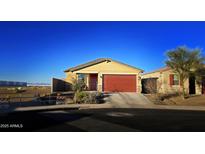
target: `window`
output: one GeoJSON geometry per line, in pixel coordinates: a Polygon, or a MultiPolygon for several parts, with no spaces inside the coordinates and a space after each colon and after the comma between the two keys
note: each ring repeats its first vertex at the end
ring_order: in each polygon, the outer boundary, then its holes
{"type": "Polygon", "coordinates": [[[176,74],[170,74],[170,86],[175,85],[179,85],[179,76],[176,74]]]}
{"type": "Polygon", "coordinates": [[[173,81],[173,85],[179,85],[179,76],[175,74],[174,73],[173,81]]]}
{"type": "Polygon", "coordinates": [[[78,74],[78,80],[83,80],[84,82],[85,76],[84,74],[83,74],[78,74]]]}

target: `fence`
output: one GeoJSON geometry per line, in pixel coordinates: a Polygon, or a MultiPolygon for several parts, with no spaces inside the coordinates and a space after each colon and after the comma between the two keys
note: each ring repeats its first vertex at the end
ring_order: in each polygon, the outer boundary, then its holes
{"type": "Polygon", "coordinates": [[[63,80],[55,78],[53,78],[52,81],[52,85],[51,89],[52,93],[55,92],[60,92],[71,91],[72,89],[72,85],[70,83],[66,82],[63,80]]]}

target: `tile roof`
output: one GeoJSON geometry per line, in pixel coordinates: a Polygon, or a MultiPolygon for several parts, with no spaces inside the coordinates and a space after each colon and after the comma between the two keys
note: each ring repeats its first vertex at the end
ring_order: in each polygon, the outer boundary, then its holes
{"type": "Polygon", "coordinates": [[[172,69],[170,68],[166,66],[167,67],[160,68],[151,72],[149,72],[142,75],[144,75],[158,72],[162,72],[172,69]]]}
{"type": "MultiPolygon", "coordinates": [[[[144,75],[153,73],[158,72],[162,72],[170,70],[171,68],[167,66],[160,68],[156,70],[146,73],[142,74],[144,75]]],[[[205,68],[205,63],[204,66],[205,68]]]]}

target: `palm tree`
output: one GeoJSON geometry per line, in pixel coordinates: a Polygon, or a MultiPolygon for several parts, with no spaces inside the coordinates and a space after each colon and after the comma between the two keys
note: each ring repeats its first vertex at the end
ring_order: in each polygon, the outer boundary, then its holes
{"type": "Polygon", "coordinates": [[[193,74],[198,75],[197,70],[203,69],[203,67],[205,59],[201,54],[201,49],[195,48],[197,49],[190,49],[185,46],[180,46],[175,49],[169,50],[167,53],[168,60],[165,62],[167,66],[171,68],[176,73],[179,75],[180,82],[182,90],[182,95],[184,100],[186,93],[185,95],[185,90],[184,83],[186,79],[188,79],[191,74],[193,74]]]}

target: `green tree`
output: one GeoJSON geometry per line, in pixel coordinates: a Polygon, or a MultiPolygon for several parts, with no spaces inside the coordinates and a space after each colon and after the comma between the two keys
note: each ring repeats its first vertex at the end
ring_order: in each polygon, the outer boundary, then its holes
{"type": "Polygon", "coordinates": [[[74,92],[74,97],[73,99],[75,103],[79,103],[84,102],[84,101],[88,95],[85,91],[86,89],[87,88],[85,83],[84,80],[80,80],[74,79],[73,80],[72,88],[74,92]]]}
{"type": "Polygon", "coordinates": [[[201,49],[196,48],[194,49],[190,49],[185,46],[180,46],[175,49],[170,50],[167,52],[167,56],[168,58],[165,63],[166,63],[167,66],[174,70],[174,72],[178,74],[179,76],[182,92],[182,96],[184,100],[186,94],[185,91],[184,83],[186,79],[188,79],[191,74],[199,75],[198,70],[204,69],[203,68],[203,67],[205,59],[202,55],[201,53],[201,49]]]}
{"type": "Polygon", "coordinates": [[[74,79],[73,81],[72,88],[74,92],[80,92],[86,90],[86,88],[87,88],[85,83],[84,80],[80,80],[74,79]]]}

